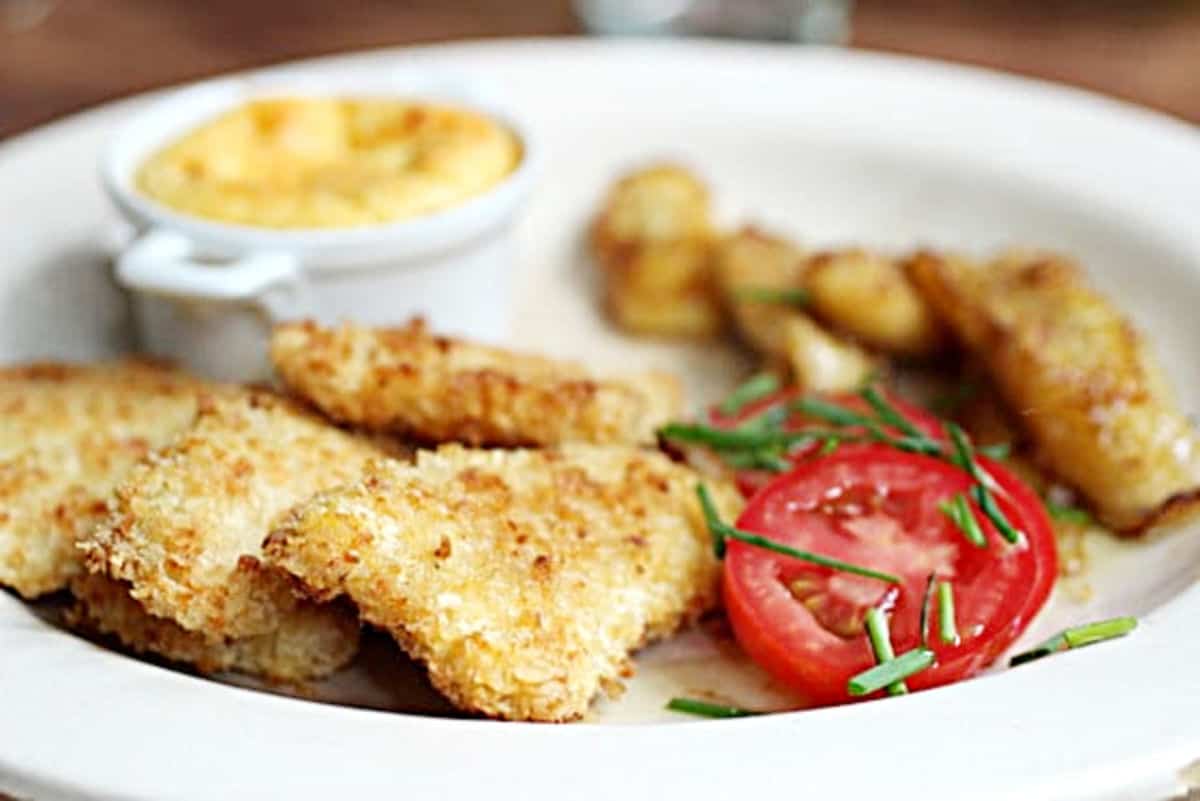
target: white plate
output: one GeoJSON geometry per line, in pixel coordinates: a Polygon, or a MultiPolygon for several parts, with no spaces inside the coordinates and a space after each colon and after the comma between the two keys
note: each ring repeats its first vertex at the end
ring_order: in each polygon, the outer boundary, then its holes
{"type": "MultiPolygon", "coordinates": [[[[424,717],[312,703],[238,689],[122,657],[49,626],[9,595],[0,595],[0,790],[45,801],[89,797],[156,799],[451,797],[602,799],[795,795],[811,798],[1166,798],[1181,767],[1200,756],[1199,592],[1200,530],[1187,530],[1138,547],[1112,547],[1088,580],[1096,594],[1085,604],[1063,591],[1029,637],[1067,621],[1119,613],[1142,614],[1144,623],[1130,638],[943,689],[875,703],[735,721],[541,726],[424,717]]],[[[546,145],[545,177],[520,231],[523,257],[517,343],[610,365],[682,368],[709,393],[733,379],[737,358],[724,352],[628,342],[599,319],[579,239],[598,195],[618,170],[653,156],[681,157],[708,176],[729,220],[757,219],[814,243],[856,242],[903,249],[920,244],[984,251],[1012,243],[1050,246],[1075,254],[1153,337],[1190,410],[1200,409],[1200,225],[1200,136],[1180,123],[1087,94],[964,69],[881,56],[790,47],[692,43],[560,41],[476,44],[374,53],[324,61],[331,68],[404,62],[482,75],[504,90],[546,145]]],[[[64,120],[0,146],[0,360],[106,356],[129,346],[126,303],[109,282],[105,254],[112,219],[95,181],[95,161],[105,135],[141,101],[135,99],[64,120]]],[[[600,707],[598,719],[666,718],[656,711],[704,640],[694,637],[672,650],[651,650],[625,701],[600,707]]]]}

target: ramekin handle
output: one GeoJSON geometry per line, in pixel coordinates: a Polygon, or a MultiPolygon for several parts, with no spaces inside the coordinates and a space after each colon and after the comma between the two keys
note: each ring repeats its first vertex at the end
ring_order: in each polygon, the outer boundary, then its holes
{"type": "Polygon", "coordinates": [[[117,258],[116,275],[120,284],[132,290],[187,299],[233,302],[259,302],[266,305],[264,294],[273,289],[298,286],[301,278],[300,264],[295,256],[286,252],[256,251],[222,264],[205,264],[194,259],[195,247],[191,240],[180,234],[157,227],[143,234],[126,248],[117,258]]]}

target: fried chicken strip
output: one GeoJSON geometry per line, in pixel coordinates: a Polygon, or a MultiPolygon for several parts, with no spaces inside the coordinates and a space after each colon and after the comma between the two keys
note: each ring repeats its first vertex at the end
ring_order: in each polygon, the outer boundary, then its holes
{"type": "Polygon", "coordinates": [[[653,443],[656,429],[678,414],[681,401],[679,385],[673,378],[658,373],[614,379],[597,379],[578,364],[525,355],[455,339],[433,336],[419,319],[400,329],[375,329],[348,325],[329,330],[310,323],[285,324],[275,329],[270,352],[277,371],[289,389],[336,420],[370,429],[411,436],[430,442],[456,441],[474,445],[553,445],[565,442],[622,443],[653,443]]]}
{"type": "MultiPolygon", "coordinates": [[[[503,719],[561,721],[580,718],[600,690],[615,691],[632,670],[630,651],[668,634],[717,603],[719,568],[695,493],[697,474],[657,453],[617,447],[575,445],[551,450],[481,451],[452,446],[419,454],[415,467],[386,461],[371,465],[363,482],[323,494],[297,509],[263,546],[269,561],[295,574],[318,600],[347,595],[358,605],[364,619],[389,631],[409,654],[427,665],[433,684],[460,708],[503,719]]],[[[722,512],[731,519],[741,502],[735,489],[713,484],[722,512]]]]}

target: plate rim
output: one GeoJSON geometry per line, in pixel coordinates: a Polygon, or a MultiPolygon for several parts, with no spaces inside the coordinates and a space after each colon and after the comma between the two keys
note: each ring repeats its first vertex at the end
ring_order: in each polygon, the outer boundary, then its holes
{"type": "MultiPolygon", "coordinates": [[[[808,711],[740,721],[562,726],[436,719],[350,708],[310,704],[204,681],[111,653],[76,637],[4,613],[21,605],[8,595],[0,596],[0,631],[5,633],[0,679],[11,715],[0,715],[0,780],[5,790],[48,798],[155,797],[156,784],[108,764],[67,775],[57,755],[35,746],[55,730],[35,717],[81,722],[130,711],[122,705],[152,689],[167,710],[195,715],[186,722],[153,713],[148,720],[123,720],[123,726],[157,723],[161,737],[143,737],[138,745],[171,769],[157,778],[206,777],[203,769],[221,763],[227,774],[215,780],[232,796],[269,776],[338,748],[338,737],[302,726],[290,731],[282,721],[316,721],[341,735],[355,735],[358,752],[338,754],[378,785],[423,788],[431,797],[455,794],[432,775],[413,776],[413,762],[396,765],[388,756],[421,742],[427,761],[418,772],[444,768],[445,755],[432,752],[441,744],[457,750],[467,738],[485,751],[476,766],[484,775],[513,776],[513,770],[555,753],[557,764],[543,765],[516,794],[550,790],[599,753],[619,758],[626,770],[598,777],[579,797],[651,796],[667,790],[704,796],[723,783],[710,754],[716,752],[786,768],[806,742],[800,729],[837,740],[863,728],[902,737],[907,727],[954,726],[958,708],[982,710],[1019,728],[1063,725],[1057,714],[1080,709],[1078,699],[1064,698],[1056,709],[997,709],[1000,700],[1049,686],[1112,693],[1123,670],[1158,679],[1138,699],[1154,705],[1153,716],[1139,717],[1127,698],[1113,709],[1162,730],[1153,753],[1129,754],[1098,771],[1036,774],[1026,782],[983,792],[979,797],[1089,797],[1119,788],[1170,780],[1172,772],[1200,754],[1200,696],[1177,698],[1178,676],[1146,669],[1147,656],[1161,657],[1168,667],[1200,659],[1200,644],[1179,643],[1177,636],[1200,609],[1200,589],[1195,584],[1144,620],[1135,645],[1124,643],[1068,654],[1012,673],[875,704],[808,711]],[[48,660],[85,687],[98,681],[114,694],[81,711],[76,697],[27,677],[48,660]],[[261,748],[228,749],[231,724],[219,711],[233,706],[280,738],[291,737],[288,755],[278,739],[261,748]],[[690,755],[662,754],[652,770],[629,764],[630,747],[618,743],[637,739],[634,754],[678,740],[678,725],[688,725],[690,755]],[[193,740],[179,726],[187,722],[213,735],[193,740]],[[776,734],[793,737],[791,748],[780,748],[776,734]],[[1006,688],[988,697],[1002,679],[1006,688]]],[[[886,80],[910,80],[913,74],[951,76],[949,94],[975,83],[981,95],[1025,95],[1031,103],[1064,102],[1089,118],[1108,118],[1147,140],[1188,142],[1200,177],[1200,134],[1181,120],[1118,99],[1034,79],[910,57],[870,52],[733,42],[658,40],[601,40],[566,38],[488,40],[358,51],[225,74],[116,100],[59,119],[0,141],[0,171],[25,150],[92,125],[106,114],[127,113],[137,104],[183,86],[290,69],[348,65],[401,55],[430,55],[435,60],[503,58],[513,51],[588,53],[598,59],[649,53],[658,58],[783,59],[791,63],[843,62],[858,70],[892,72],[886,80]]],[[[314,798],[350,787],[344,776],[335,784],[285,781],[289,795],[314,798]]],[[[995,771],[979,752],[968,747],[962,753],[969,768],[995,771]]],[[[177,798],[212,797],[212,785],[180,789],[177,798]]],[[[75,730],[70,752],[86,752],[91,731],[75,730]]],[[[1080,733],[1075,746],[1105,752],[1093,735],[1080,733]]],[[[1200,234],[1178,233],[1190,252],[1200,255],[1200,234]]],[[[898,787],[893,798],[923,797],[926,787],[898,787]]],[[[1176,213],[1154,225],[1155,234],[1168,235],[1176,213]]],[[[838,793],[853,794],[854,779],[838,793]]]]}

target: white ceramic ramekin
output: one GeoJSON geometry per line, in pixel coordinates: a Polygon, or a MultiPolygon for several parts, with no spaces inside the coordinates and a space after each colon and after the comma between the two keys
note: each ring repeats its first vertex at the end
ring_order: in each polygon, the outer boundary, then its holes
{"type": "Polygon", "coordinates": [[[398,69],[393,72],[283,70],[252,77],[207,82],[169,94],[137,114],[120,129],[101,160],[102,185],[138,234],[116,257],[116,281],[133,293],[134,310],[144,349],[208,376],[228,380],[257,380],[267,375],[266,343],[271,325],[284,319],[311,318],[332,324],[346,319],[372,324],[396,323],[420,314],[437,330],[489,341],[502,340],[508,332],[514,217],[530,189],[538,151],[527,130],[469,82],[442,75],[415,74],[398,69]],[[337,229],[280,230],[225,223],[182,215],[140,193],[133,184],[135,171],[152,153],[207,120],[252,99],[269,96],[387,97],[449,102],[480,110],[509,127],[522,141],[523,157],[516,170],[487,192],[444,211],[387,224],[337,229]]]}

